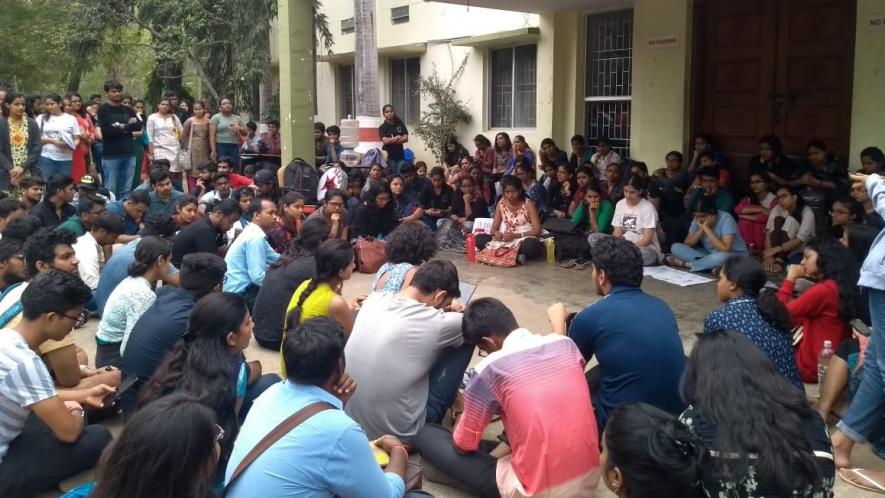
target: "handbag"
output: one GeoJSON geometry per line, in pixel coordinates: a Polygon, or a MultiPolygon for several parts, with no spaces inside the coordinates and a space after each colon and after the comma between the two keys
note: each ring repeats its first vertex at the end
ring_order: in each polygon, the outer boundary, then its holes
{"type": "Polygon", "coordinates": [[[542,227],[546,231],[557,234],[568,234],[575,235],[581,232],[580,224],[567,219],[553,218],[549,218],[543,222],[542,227]]]}
{"type": "Polygon", "coordinates": [[[269,433],[260,440],[258,444],[254,447],[249,452],[239,464],[231,476],[229,481],[220,492],[219,497],[224,498],[232,486],[242,474],[259,456],[276,442],[303,422],[320,412],[336,408],[328,402],[315,402],[303,408],[284,420],[269,433]]]}
{"type": "MultiPolygon", "coordinates": [[[[191,155],[191,151],[194,128],[192,123],[189,133],[189,139],[186,146],[182,145],[177,156],[177,160],[180,171],[190,171],[192,168],[191,155]]],[[[175,119],[178,122],[177,116],[175,119]]]]}
{"type": "Polygon", "coordinates": [[[375,274],[386,261],[386,247],[384,242],[371,237],[359,237],[354,245],[358,267],[358,271],[362,273],[375,274]]]}
{"type": "Polygon", "coordinates": [[[496,249],[490,248],[485,248],[477,254],[477,260],[482,263],[493,266],[504,267],[513,267],[517,266],[517,261],[519,246],[504,247],[500,247],[496,249]]]}

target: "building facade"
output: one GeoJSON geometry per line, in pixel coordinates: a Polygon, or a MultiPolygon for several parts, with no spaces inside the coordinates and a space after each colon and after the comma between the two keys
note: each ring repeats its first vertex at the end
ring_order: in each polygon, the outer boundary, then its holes
{"type": "MultiPolygon", "coordinates": [[[[466,56],[465,70],[453,85],[472,113],[472,122],[459,128],[459,140],[472,151],[472,138],[481,132],[491,139],[500,131],[523,135],[534,149],[548,136],[566,150],[572,134],[610,138],[621,153],[659,168],[670,149],[690,153],[693,134],[710,132],[717,147],[741,165],[756,152],[758,137],[773,132],[783,140],[787,154],[802,156],[808,139],[822,138],[845,163],[857,166],[859,150],[870,145],[885,146],[885,11],[878,0],[455,0],[443,1],[376,0],[376,34],[379,56],[379,89],[381,103],[392,102],[407,125],[415,122],[426,103],[417,90],[417,77],[435,71],[447,78],[466,56]]],[[[331,52],[317,55],[317,119],[328,125],[354,113],[354,32],[352,0],[334,0],[322,5],[336,41],[331,52]]],[[[419,159],[430,160],[431,155],[414,135],[409,144],[419,159]]]]}

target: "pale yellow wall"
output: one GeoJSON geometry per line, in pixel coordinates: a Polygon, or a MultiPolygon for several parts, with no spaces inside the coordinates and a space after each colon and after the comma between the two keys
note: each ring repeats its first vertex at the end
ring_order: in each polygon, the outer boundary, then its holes
{"type": "Polygon", "coordinates": [[[885,29],[873,30],[868,29],[867,24],[871,16],[885,16],[885,3],[880,0],[858,0],[852,103],[851,132],[849,165],[854,169],[859,167],[859,154],[863,148],[873,145],[885,149],[885,29]]]}
{"type": "MultiPolygon", "coordinates": [[[[529,129],[505,129],[511,134],[523,134],[533,148],[537,148],[542,138],[549,136],[553,126],[554,79],[553,75],[554,47],[554,19],[552,14],[544,19],[540,15],[431,2],[414,3],[403,0],[376,0],[376,36],[379,49],[418,43],[427,43],[427,50],[421,57],[421,73],[427,75],[436,67],[439,74],[447,76],[467,53],[468,59],[464,72],[455,85],[457,94],[467,105],[473,117],[472,122],[459,128],[458,135],[464,145],[472,151],[472,138],[481,132],[492,139],[497,130],[488,129],[488,110],[485,104],[487,95],[487,48],[458,47],[448,44],[451,39],[514,30],[527,27],[541,27],[541,36],[538,42],[537,127],[529,129]],[[410,3],[410,22],[395,25],[390,22],[390,8],[410,3]]],[[[318,112],[316,119],[328,125],[338,121],[336,63],[317,62],[318,112]]],[[[339,55],[352,53],[354,49],[354,34],[340,34],[340,21],[353,16],[353,3],[348,0],[325,1],[323,8],[334,36],[334,53],[339,55]]],[[[389,57],[381,56],[379,62],[379,87],[380,101],[389,102],[389,57]]],[[[432,156],[413,133],[407,146],[413,149],[418,159],[430,163],[432,156]]],[[[348,55],[345,63],[353,63],[348,55]]],[[[426,104],[422,97],[422,108],[426,104]]],[[[573,108],[570,115],[574,118],[573,108]]]]}
{"type": "Polygon", "coordinates": [[[688,125],[690,117],[690,66],[691,42],[690,37],[691,15],[691,0],[636,0],[634,7],[633,70],[632,81],[631,158],[645,162],[652,168],[663,166],[665,154],[671,150],[681,150],[687,142],[688,125]],[[648,49],[647,44],[649,37],[675,35],[679,37],[679,45],[675,48],[648,49]]]}
{"type": "Polygon", "coordinates": [[[585,63],[584,16],[576,11],[563,11],[555,14],[554,55],[554,99],[552,107],[552,131],[551,136],[561,149],[570,152],[569,139],[576,133],[583,134],[583,103],[585,63]]]}

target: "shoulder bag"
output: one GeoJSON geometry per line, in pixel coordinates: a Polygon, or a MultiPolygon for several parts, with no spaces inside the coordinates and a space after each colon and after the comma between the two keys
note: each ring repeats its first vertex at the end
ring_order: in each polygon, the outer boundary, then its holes
{"type": "Polygon", "coordinates": [[[239,464],[231,476],[230,480],[224,487],[219,496],[224,498],[236,481],[249,466],[265,451],[276,442],[303,422],[320,412],[336,408],[328,402],[315,402],[305,407],[284,420],[269,433],[261,439],[257,445],[253,447],[245,457],[239,464]]]}
{"type": "Polygon", "coordinates": [[[359,237],[355,243],[354,248],[358,265],[358,271],[362,273],[375,274],[386,261],[386,257],[385,242],[376,239],[372,237],[359,237]]]}
{"type": "MultiPolygon", "coordinates": [[[[323,411],[336,408],[328,402],[315,402],[303,408],[283,421],[259,441],[239,464],[231,476],[230,480],[219,494],[220,498],[225,498],[233,485],[246,469],[265,451],[285,435],[313,416],[323,411]]],[[[407,462],[405,484],[407,491],[420,490],[423,484],[423,467],[407,462]]]]}
{"type": "MultiPolygon", "coordinates": [[[[190,171],[192,168],[191,155],[191,151],[194,128],[194,125],[192,121],[189,131],[189,139],[186,146],[181,144],[177,159],[180,171],[190,171]]],[[[173,113],[174,123],[180,123],[177,118],[173,113]]]]}

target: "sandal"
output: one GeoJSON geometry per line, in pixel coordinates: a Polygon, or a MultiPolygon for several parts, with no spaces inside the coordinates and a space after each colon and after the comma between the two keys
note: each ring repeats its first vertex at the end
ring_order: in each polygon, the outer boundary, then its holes
{"type": "Polygon", "coordinates": [[[563,268],[571,268],[575,267],[577,263],[577,259],[566,259],[561,262],[559,266],[563,268]]]}
{"type": "Polygon", "coordinates": [[[582,260],[580,261],[576,261],[575,268],[577,270],[583,270],[589,266],[591,262],[592,261],[586,260],[582,260]]]}
{"type": "Polygon", "coordinates": [[[878,494],[885,494],[885,485],[881,484],[864,474],[865,470],[860,468],[854,468],[850,469],[844,468],[838,470],[839,477],[847,483],[853,486],[866,491],[878,494]],[[847,478],[847,474],[861,479],[866,483],[866,485],[855,482],[847,478]]]}

